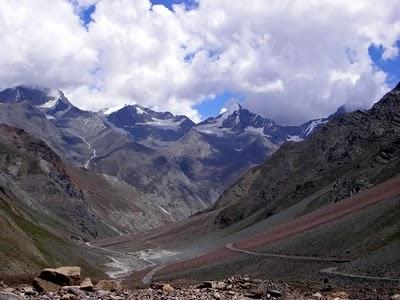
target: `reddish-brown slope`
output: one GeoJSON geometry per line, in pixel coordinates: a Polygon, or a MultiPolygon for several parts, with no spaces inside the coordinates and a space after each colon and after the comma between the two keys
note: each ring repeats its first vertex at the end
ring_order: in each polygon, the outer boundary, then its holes
{"type": "MultiPolygon", "coordinates": [[[[334,221],[383,201],[392,199],[400,194],[400,177],[395,177],[354,196],[337,203],[332,204],[317,210],[291,221],[267,230],[250,238],[242,240],[236,243],[235,247],[248,250],[257,248],[261,246],[279,241],[292,236],[334,221]]],[[[237,254],[225,248],[220,248],[216,250],[194,258],[189,260],[170,265],[162,270],[159,274],[170,274],[175,272],[179,272],[215,263],[221,260],[237,254]]]]}

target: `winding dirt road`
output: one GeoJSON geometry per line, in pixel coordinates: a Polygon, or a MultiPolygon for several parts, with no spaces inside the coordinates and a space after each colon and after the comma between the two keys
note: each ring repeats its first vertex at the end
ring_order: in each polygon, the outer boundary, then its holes
{"type": "MultiPolygon", "coordinates": [[[[224,247],[232,251],[241,253],[249,255],[270,257],[275,258],[302,260],[319,261],[328,262],[343,263],[350,262],[350,260],[325,257],[296,256],[290,255],[281,255],[265,253],[251,251],[239,249],[235,247],[231,242],[224,247]]],[[[331,267],[324,269],[320,270],[320,273],[337,276],[353,278],[371,280],[386,281],[399,282],[400,284],[400,279],[385,277],[360,275],[347,273],[337,271],[337,267],[331,267]]]]}
{"type": "Polygon", "coordinates": [[[330,275],[334,275],[338,276],[345,277],[360,279],[372,280],[381,281],[387,281],[396,282],[400,283],[400,279],[385,277],[371,276],[359,275],[347,273],[336,271],[338,269],[335,267],[330,267],[332,268],[327,268],[320,271],[320,273],[322,273],[330,275]]]}
{"type": "Polygon", "coordinates": [[[276,258],[289,259],[299,260],[316,261],[330,262],[341,263],[350,262],[350,260],[334,258],[326,257],[304,256],[285,255],[279,254],[274,254],[258,252],[250,251],[237,248],[231,243],[229,243],[224,247],[232,251],[256,256],[260,256],[276,258]]]}

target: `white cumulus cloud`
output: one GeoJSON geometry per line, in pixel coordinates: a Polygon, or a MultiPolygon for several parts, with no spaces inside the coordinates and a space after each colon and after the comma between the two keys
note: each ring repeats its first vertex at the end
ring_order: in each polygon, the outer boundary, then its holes
{"type": "Polygon", "coordinates": [[[1,0],[0,5],[0,87],[4,88],[22,83],[42,85],[64,89],[72,102],[83,108],[95,110],[128,102],[134,102],[160,109],[188,115],[197,122],[201,117],[194,107],[200,102],[227,91],[243,95],[245,107],[283,123],[296,123],[332,113],[338,106],[345,104],[350,107],[368,107],[387,91],[386,74],[376,68],[367,51],[371,45],[384,47],[383,59],[391,60],[399,55],[396,42],[400,37],[400,0],[384,0],[380,1],[358,0],[349,1],[341,0],[253,0],[241,1],[219,0],[200,0],[197,7],[189,10],[182,5],[175,5],[172,11],[161,5],[151,5],[150,0],[1,0]],[[76,10],[96,4],[96,9],[87,28],[83,26],[76,10]]]}

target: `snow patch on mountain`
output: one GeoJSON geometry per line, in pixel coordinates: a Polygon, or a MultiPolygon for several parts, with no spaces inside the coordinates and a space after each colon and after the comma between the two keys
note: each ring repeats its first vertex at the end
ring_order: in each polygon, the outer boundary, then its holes
{"type": "Polygon", "coordinates": [[[43,108],[51,108],[58,104],[59,99],[57,98],[58,99],[53,99],[41,105],[40,105],[36,107],[43,108]]]}
{"type": "Polygon", "coordinates": [[[264,132],[264,128],[262,127],[257,128],[252,126],[249,126],[245,128],[245,131],[248,132],[264,135],[265,135],[264,132]]]}
{"type": "Polygon", "coordinates": [[[137,125],[144,125],[157,126],[170,129],[174,129],[177,130],[180,125],[183,121],[184,120],[176,121],[175,121],[171,119],[164,119],[152,118],[152,121],[144,123],[137,123],[137,125]]]}
{"type": "Polygon", "coordinates": [[[320,119],[316,120],[313,120],[304,132],[305,132],[305,136],[306,134],[307,136],[313,132],[313,131],[318,125],[323,124],[328,122],[328,120],[320,119]]]}
{"type": "Polygon", "coordinates": [[[297,142],[304,141],[302,140],[304,139],[299,136],[292,136],[288,135],[287,137],[287,141],[290,141],[297,142]]]}
{"type": "Polygon", "coordinates": [[[143,109],[143,108],[138,105],[135,105],[136,111],[138,114],[142,114],[142,115],[146,113],[143,109]]]}
{"type": "Polygon", "coordinates": [[[101,110],[101,114],[105,115],[109,115],[114,112],[118,111],[123,108],[129,105],[130,104],[121,104],[110,108],[108,108],[101,110]]]}
{"type": "Polygon", "coordinates": [[[52,120],[57,119],[55,117],[47,114],[45,114],[46,119],[48,120],[52,120]]]}

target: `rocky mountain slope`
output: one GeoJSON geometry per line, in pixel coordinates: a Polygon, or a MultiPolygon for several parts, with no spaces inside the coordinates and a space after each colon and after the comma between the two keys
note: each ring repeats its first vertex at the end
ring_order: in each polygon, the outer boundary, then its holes
{"type": "Polygon", "coordinates": [[[254,214],[264,218],[283,210],[318,191],[325,190],[318,199],[310,204],[310,209],[315,209],[333,201],[339,201],[396,175],[400,170],[400,154],[398,150],[400,131],[400,84],[368,111],[359,111],[335,117],[307,140],[299,143],[286,143],[264,164],[249,171],[239,181],[223,194],[213,208],[223,208],[214,221],[221,226],[225,226],[254,214]]]}
{"type": "Polygon", "coordinates": [[[185,278],[203,280],[211,275],[217,278],[239,273],[290,281],[300,285],[313,286],[320,288],[346,287],[356,289],[363,288],[392,287],[400,277],[399,260],[400,238],[399,234],[400,174],[400,84],[368,111],[359,111],[335,116],[310,137],[302,142],[287,142],[263,164],[248,171],[208,209],[185,220],[148,233],[144,236],[128,236],[97,241],[97,245],[108,249],[139,250],[151,243],[175,253],[174,257],[161,257],[147,274],[137,272],[127,279],[147,278],[151,275],[152,280],[168,280],[185,278]]]}
{"type": "Polygon", "coordinates": [[[61,92],[57,92],[46,89],[22,87],[4,90],[0,95],[0,122],[9,125],[22,128],[34,136],[43,140],[61,157],[72,164],[95,170],[116,177],[130,184],[133,188],[146,195],[155,202],[156,210],[162,209],[170,215],[169,220],[181,219],[209,205],[210,201],[204,188],[188,179],[179,167],[164,154],[141,144],[136,143],[126,132],[119,129],[100,118],[97,114],[80,110],[68,102],[61,92]]]}
{"type": "MultiPolygon", "coordinates": [[[[207,203],[214,202],[220,193],[234,181],[245,171],[254,166],[262,163],[284,143],[289,140],[298,141],[305,139],[332,117],[313,120],[299,126],[281,126],[270,120],[253,113],[238,104],[234,104],[225,112],[214,118],[210,118],[198,124],[194,124],[186,116],[175,116],[168,112],[160,113],[138,105],[128,105],[116,111],[111,110],[101,111],[99,116],[125,132],[135,141],[145,146],[162,152],[172,161],[176,163],[188,178],[207,187],[208,194],[203,193],[203,199],[212,199],[207,203]]],[[[346,112],[341,107],[336,114],[340,114],[346,112]]]]}
{"type": "Polygon", "coordinates": [[[115,177],[99,174],[64,163],[57,154],[42,141],[32,137],[23,130],[0,124],[0,237],[2,241],[0,249],[0,274],[29,272],[50,263],[65,262],[69,259],[89,265],[80,252],[75,244],[91,239],[135,232],[151,229],[171,221],[171,216],[161,208],[154,207],[154,199],[115,177]]]}
{"type": "Polygon", "coordinates": [[[75,165],[82,166],[118,178],[155,201],[156,211],[162,209],[169,214],[171,220],[180,220],[208,207],[217,199],[221,192],[236,180],[242,172],[261,163],[287,140],[299,141],[307,137],[328,119],[314,120],[300,126],[279,126],[272,121],[250,112],[239,105],[215,118],[210,118],[199,124],[195,124],[185,116],[175,116],[168,112],[159,112],[137,105],[128,105],[119,109],[103,110],[97,113],[83,111],[71,104],[62,92],[38,87],[17,86],[0,92],[0,122],[23,129],[46,142],[61,158],[75,165]]]}

